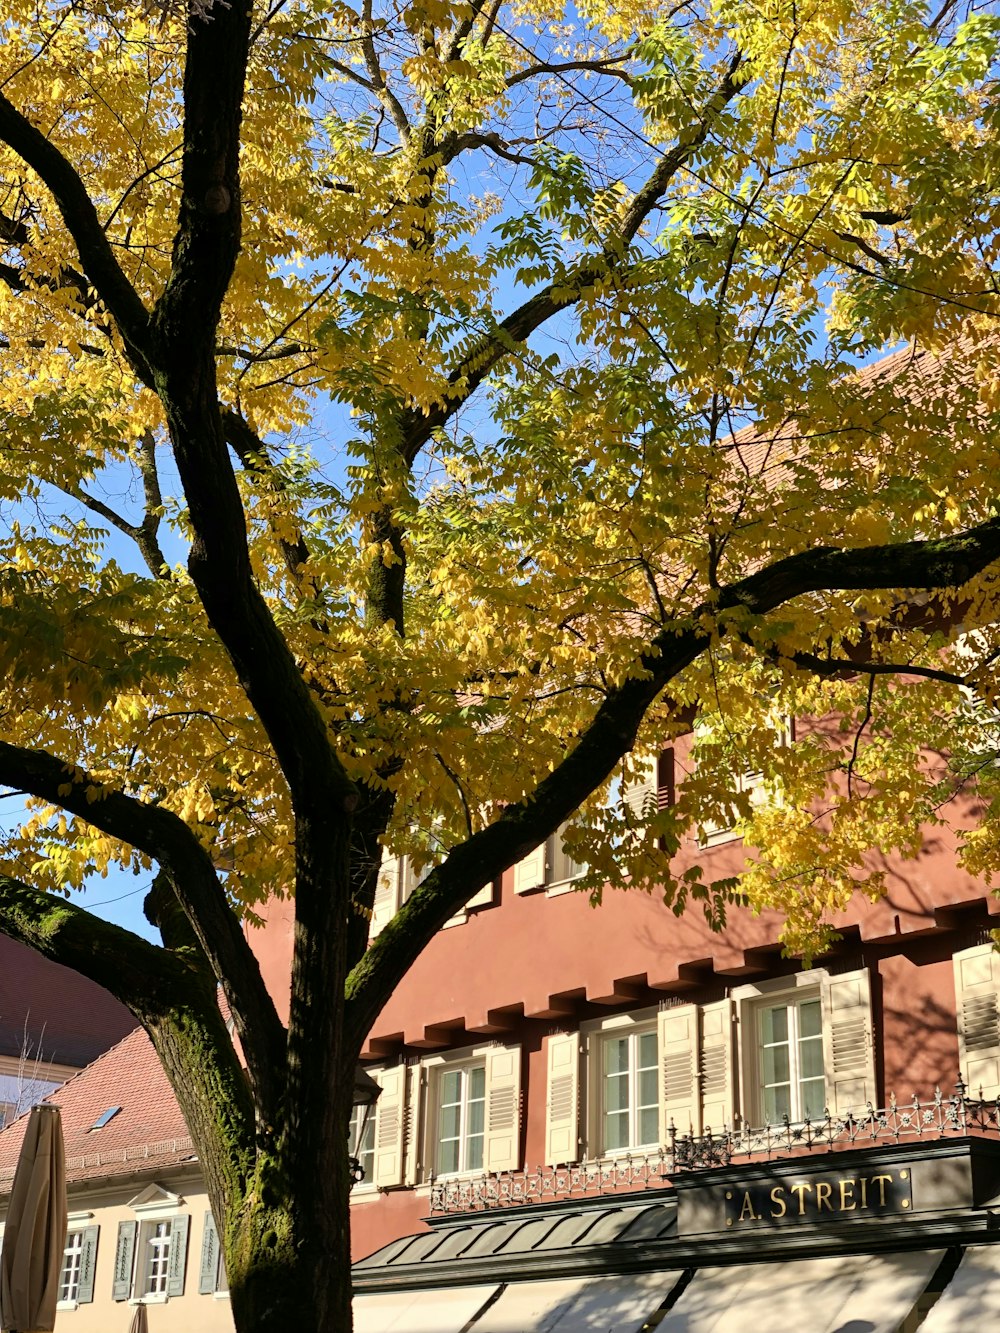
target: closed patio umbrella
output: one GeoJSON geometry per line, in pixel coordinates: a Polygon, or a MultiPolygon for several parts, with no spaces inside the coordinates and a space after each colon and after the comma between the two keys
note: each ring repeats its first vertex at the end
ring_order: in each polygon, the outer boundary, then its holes
{"type": "Polygon", "coordinates": [[[139,1304],[135,1309],[130,1323],[128,1333],[148,1333],[148,1322],[146,1308],[145,1304],[139,1304]]]}
{"type": "Polygon", "coordinates": [[[43,1104],[31,1109],[14,1178],[0,1258],[0,1328],[5,1333],[49,1333],[53,1329],[66,1239],[67,1213],[64,1148],[59,1108],[43,1104]]]}

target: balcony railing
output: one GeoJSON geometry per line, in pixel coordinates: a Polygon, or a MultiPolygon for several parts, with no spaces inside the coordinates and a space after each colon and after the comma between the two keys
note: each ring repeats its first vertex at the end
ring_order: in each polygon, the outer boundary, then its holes
{"type": "Polygon", "coordinates": [[[564,1201],[663,1188],[676,1174],[726,1165],[862,1147],[935,1140],[955,1136],[1000,1137],[1000,1100],[971,1097],[960,1079],[953,1094],[945,1095],[937,1088],[932,1100],[898,1102],[893,1094],[884,1109],[867,1104],[864,1109],[841,1116],[828,1111],[821,1117],[756,1127],[746,1127],[695,1136],[678,1133],[671,1124],[668,1144],[649,1151],[623,1154],[567,1165],[431,1180],[431,1214],[494,1210],[549,1201],[564,1201]]]}

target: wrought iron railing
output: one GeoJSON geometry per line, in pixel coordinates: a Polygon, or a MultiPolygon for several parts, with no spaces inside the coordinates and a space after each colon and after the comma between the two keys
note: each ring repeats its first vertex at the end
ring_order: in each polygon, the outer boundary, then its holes
{"type": "Polygon", "coordinates": [[[835,1115],[828,1111],[821,1117],[754,1128],[745,1126],[697,1136],[679,1133],[671,1124],[668,1143],[654,1150],[583,1161],[579,1164],[489,1173],[473,1177],[437,1179],[431,1181],[431,1214],[501,1209],[548,1201],[563,1201],[660,1189],[679,1173],[728,1165],[740,1161],[769,1160],[796,1155],[960,1136],[1000,1136],[1000,1100],[971,1097],[960,1079],[953,1094],[945,1095],[937,1088],[932,1100],[898,1102],[893,1094],[885,1108],[876,1108],[870,1103],[856,1113],[835,1115]]]}

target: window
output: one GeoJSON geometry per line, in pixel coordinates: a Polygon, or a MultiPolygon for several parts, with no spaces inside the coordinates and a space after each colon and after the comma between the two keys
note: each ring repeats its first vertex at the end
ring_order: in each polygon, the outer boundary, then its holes
{"type": "Polygon", "coordinates": [[[438,1080],[438,1097],[437,1110],[438,1142],[436,1171],[439,1175],[483,1169],[484,1151],[486,1094],[486,1069],[483,1063],[441,1070],[438,1080]]]}
{"type": "Polygon", "coordinates": [[[171,1238],[172,1219],[145,1223],[142,1230],[142,1243],[144,1247],[145,1261],[140,1257],[140,1263],[143,1269],[140,1290],[140,1294],[147,1295],[166,1294],[167,1285],[171,1238]]]}
{"type": "MultiPolygon", "coordinates": [[[[510,1171],[521,1167],[520,1085],[522,1058],[521,1047],[491,1043],[424,1058],[410,1092],[421,1089],[423,1112],[411,1097],[409,1122],[422,1126],[413,1136],[413,1175],[417,1180],[466,1173],[510,1171]]],[[[387,1101],[383,1074],[380,1078],[384,1091],[379,1101],[376,1146],[376,1176],[380,1189],[383,1184],[379,1164],[385,1117],[401,1114],[399,1102],[387,1101]]]]}
{"type": "Polygon", "coordinates": [[[789,1002],[761,1008],[758,1013],[758,1036],[760,1056],[760,1083],[764,1120],[770,1124],[780,1123],[787,1117],[792,1123],[823,1116],[826,1103],[821,998],[816,994],[796,998],[789,1002]]]}
{"type": "Polygon", "coordinates": [[[743,1125],[781,1124],[786,1116],[792,1123],[823,1117],[828,1110],[834,1118],[863,1111],[867,1103],[879,1105],[875,1073],[870,977],[866,968],[836,974],[819,968],[792,976],[739,987],[733,994],[738,1006],[741,1039],[739,1045],[741,1101],[741,1118],[743,1125]]]}
{"type": "Polygon", "coordinates": [[[602,1147],[605,1152],[656,1145],[659,1138],[658,1047],[656,1029],[604,1037],[601,1041],[601,1111],[602,1147]]]}
{"type": "Polygon", "coordinates": [[[567,825],[563,826],[514,867],[514,892],[521,894],[545,887],[555,892],[565,891],[574,879],[584,873],[585,867],[575,862],[563,847],[563,833],[567,825]]]}
{"type": "Polygon", "coordinates": [[[64,1259],[59,1281],[58,1302],[76,1302],[78,1297],[83,1247],[83,1231],[76,1231],[68,1234],[64,1251],[64,1259]]]}
{"type": "Polygon", "coordinates": [[[128,1205],[140,1216],[141,1221],[123,1221],[119,1223],[114,1267],[113,1298],[119,1301],[129,1300],[155,1303],[183,1295],[184,1289],[190,1215],[179,1211],[180,1198],[155,1184],[148,1187],[128,1205]]]}
{"type": "Polygon", "coordinates": [[[361,1183],[367,1185],[374,1184],[374,1162],[375,1150],[377,1105],[370,1109],[361,1144],[358,1147],[358,1134],[361,1121],[367,1109],[356,1105],[352,1110],[348,1138],[348,1151],[352,1155],[356,1152],[359,1163],[364,1173],[361,1183]]]}
{"type": "Polygon", "coordinates": [[[70,1228],[67,1234],[57,1296],[58,1309],[71,1309],[93,1300],[94,1278],[99,1227],[95,1226],[80,1227],[72,1224],[91,1217],[91,1213],[75,1214],[70,1217],[70,1228]]]}

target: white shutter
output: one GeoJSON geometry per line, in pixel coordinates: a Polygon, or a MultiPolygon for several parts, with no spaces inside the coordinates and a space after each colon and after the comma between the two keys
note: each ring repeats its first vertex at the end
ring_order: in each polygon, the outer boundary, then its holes
{"type": "Polygon", "coordinates": [[[660,1137],[663,1144],[670,1143],[670,1127],[672,1123],[678,1136],[701,1132],[701,1125],[697,1070],[698,1046],[698,1005],[683,1004],[659,1011],[657,1024],[660,1071],[660,1137]]]}
{"type": "Polygon", "coordinates": [[[639,762],[637,774],[622,787],[622,801],[637,821],[645,821],[648,815],[656,814],[659,804],[659,766],[657,758],[649,757],[639,762]]]}
{"type": "Polygon", "coordinates": [[[182,1214],[172,1218],[171,1223],[169,1252],[168,1256],[167,1295],[173,1297],[183,1296],[184,1287],[190,1219],[189,1215],[182,1214]]]}
{"type": "Polygon", "coordinates": [[[547,843],[545,841],[514,866],[514,891],[519,895],[544,886],[546,879],[547,843]]]}
{"type": "Polygon", "coordinates": [[[862,1113],[868,1103],[877,1104],[874,1062],[874,1038],[871,1008],[869,971],[865,968],[853,972],[821,978],[824,1060],[827,1105],[832,1114],[842,1116],[849,1112],[862,1113]]]}
{"type": "Polygon", "coordinates": [[[375,1076],[382,1089],[375,1108],[376,1119],[373,1182],[379,1189],[403,1185],[407,1078],[407,1065],[400,1064],[392,1068],[381,1071],[375,1076]]]}
{"type": "Polygon", "coordinates": [[[384,853],[378,877],[368,938],[374,939],[398,911],[401,867],[401,858],[384,853]]]}
{"type": "Polygon", "coordinates": [[[578,1033],[550,1035],[547,1039],[547,1098],[546,1109],[545,1164],[552,1166],[575,1162],[578,1158],[579,1128],[580,1037],[578,1033]]]}
{"type": "Polygon", "coordinates": [[[204,1219],[199,1271],[199,1294],[209,1294],[214,1293],[219,1259],[219,1238],[213,1215],[209,1210],[204,1213],[204,1219]]]}
{"type": "Polygon", "coordinates": [[[701,1132],[710,1130],[714,1133],[733,1127],[735,1115],[733,1001],[727,998],[719,1002],[702,1006],[700,1018],[701,1132]]]}
{"type": "Polygon", "coordinates": [[[411,1186],[419,1183],[422,1167],[420,1146],[421,1142],[421,1126],[420,1121],[427,1070],[417,1062],[407,1066],[405,1075],[406,1087],[404,1118],[404,1144],[403,1183],[411,1186]]]}
{"type": "Polygon", "coordinates": [[[466,905],[464,910],[467,911],[477,908],[488,906],[492,906],[494,902],[494,882],[490,881],[471,898],[466,905]]]}
{"type": "Polygon", "coordinates": [[[78,1290],[76,1300],[80,1304],[93,1302],[97,1251],[100,1226],[90,1226],[83,1230],[78,1290]]]}
{"type": "Polygon", "coordinates": [[[486,1054],[486,1087],[484,1169],[488,1171],[515,1170],[520,1166],[519,1132],[521,1047],[492,1047],[486,1054]]]}
{"type": "Polygon", "coordinates": [[[960,1069],[969,1096],[973,1098],[995,1099],[1000,1094],[1000,955],[991,943],[955,953],[953,961],[955,974],[956,1000],[960,1069]]]}
{"type": "Polygon", "coordinates": [[[113,1300],[118,1301],[128,1300],[131,1294],[133,1265],[138,1225],[137,1221],[121,1221],[118,1226],[113,1285],[113,1300]]]}

